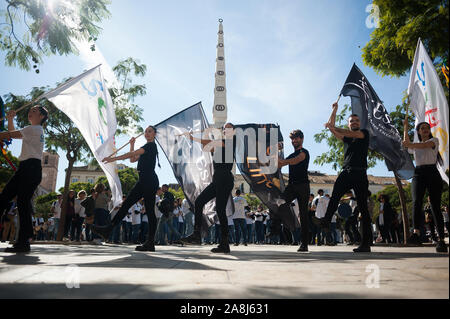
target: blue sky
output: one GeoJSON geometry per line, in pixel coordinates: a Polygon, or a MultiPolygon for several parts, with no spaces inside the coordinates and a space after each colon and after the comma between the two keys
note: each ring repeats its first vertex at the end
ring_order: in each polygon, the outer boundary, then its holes
{"type": "MultiPolygon", "coordinates": [[[[144,109],[144,121],[140,125],[156,124],[187,107],[201,101],[208,119],[212,122],[212,112],[218,19],[223,18],[227,80],[228,120],[234,123],[278,123],[286,140],[290,131],[299,128],[305,133],[304,147],[309,150],[311,157],[309,169],[331,174],[336,174],[331,165],[317,166],[312,160],[327,150],[327,145],[314,143],[313,135],[319,132],[328,118],[333,104],[354,62],[368,78],[389,111],[400,103],[409,78],[383,78],[362,63],[361,49],[370,38],[371,29],[366,26],[366,7],[372,1],[343,0],[339,1],[257,0],[235,1],[220,1],[204,0],[174,1],[116,0],[110,5],[111,18],[101,24],[103,31],[98,38],[96,56],[80,55],[45,57],[38,74],[4,66],[4,54],[0,52],[0,94],[26,94],[35,86],[53,86],[64,78],[77,75],[96,63],[100,52],[109,65],[113,66],[121,59],[132,57],[147,65],[148,71],[146,76],[135,81],[147,85],[147,95],[134,100],[144,109]]],[[[161,183],[175,182],[170,166],[161,155],[162,170],[156,169],[161,183]]],[[[57,187],[63,186],[65,169],[68,163],[61,151],[57,187]]],[[[393,176],[385,167],[383,162],[367,172],[374,175],[393,176]]],[[[16,140],[10,148],[14,155],[19,156],[21,142],[16,140]]],[[[122,136],[116,141],[119,146],[127,142],[130,137],[122,136]]],[[[293,149],[288,140],[285,144],[285,153],[289,154],[293,149]]],[[[342,98],[339,105],[350,102],[349,98],[342,98]]],[[[137,141],[137,146],[145,144],[142,138],[137,141]]],[[[0,9],[5,9],[3,0],[0,9]]]]}

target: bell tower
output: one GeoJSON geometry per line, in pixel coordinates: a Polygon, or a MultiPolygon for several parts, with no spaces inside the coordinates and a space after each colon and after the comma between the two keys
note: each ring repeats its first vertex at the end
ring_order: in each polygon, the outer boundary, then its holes
{"type": "Polygon", "coordinates": [[[42,181],[40,185],[42,187],[46,190],[53,193],[56,189],[56,183],[58,170],[59,156],[55,151],[55,153],[51,152],[43,152],[42,165],[42,181]]]}
{"type": "Polygon", "coordinates": [[[222,24],[223,20],[219,19],[218,41],[217,48],[216,68],[215,77],[214,97],[213,116],[213,122],[212,126],[216,128],[220,128],[226,123],[227,119],[226,85],[225,61],[224,46],[223,26],[222,24]]]}

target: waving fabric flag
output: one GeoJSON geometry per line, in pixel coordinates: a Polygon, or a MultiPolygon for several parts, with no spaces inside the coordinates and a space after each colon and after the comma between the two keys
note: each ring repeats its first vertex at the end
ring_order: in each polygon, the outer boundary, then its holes
{"type": "MultiPolygon", "coordinates": [[[[212,182],[213,170],[213,159],[211,153],[203,152],[201,143],[191,141],[187,136],[180,134],[191,131],[195,137],[200,138],[200,133],[209,127],[209,125],[200,102],[176,114],[156,125],[157,133],[156,139],[166,156],[173,170],[175,177],[180,185],[191,208],[194,209],[194,204],[196,199],[203,190],[212,182]]],[[[203,212],[205,218],[203,220],[205,227],[201,228],[204,230],[214,223],[215,205],[215,199],[205,205],[203,212]]],[[[234,211],[231,197],[227,206],[227,215],[232,215],[234,211]]]]}
{"type": "Polygon", "coordinates": [[[100,65],[74,78],[53,90],[45,94],[41,97],[49,100],[72,120],[83,136],[107,178],[112,192],[114,206],[118,206],[122,201],[122,191],[116,163],[102,163],[102,159],[110,155],[115,151],[114,138],[117,126],[116,117],[111,98],[102,76],[100,65]]]}
{"type": "Polygon", "coordinates": [[[407,150],[402,147],[402,138],[396,128],[392,123],[391,119],[382,102],[360,69],[354,64],[346,80],[341,93],[344,96],[351,96],[351,101],[352,113],[357,114],[360,119],[360,127],[369,131],[370,135],[369,148],[379,153],[385,158],[385,162],[388,170],[393,171],[402,179],[408,179],[412,178],[414,171],[414,166],[407,150]]]}
{"type": "MultiPolygon", "coordinates": [[[[236,163],[244,179],[250,186],[254,194],[268,207],[271,214],[276,218],[280,219],[289,230],[293,231],[300,226],[297,218],[290,204],[278,206],[276,203],[277,199],[281,199],[281,194],[285,188],[283,177],[280,169],[276,169],[268,172],[264,172],[263,168],[267,167],[268,163],[262,161],[261,156],[258,156],[260,149],[264,152],[266,156],[269,156],[269,150],[273,148],[278,155],[278,143],[283,143],[283,138],[279,126],[272,124],[248,124],[244,125],[236,125],[235,130],[247,133],[240,136],[237,133],[236,163]],[[277,137],[275,141],[270,139],[272,129],[272,135],[277,137]],[[260,134],[260,129],[265,134],[260,134]]],[[[279,156],[284,157],[281,150],[279,156]]]]}
{"type": "MultiPolygon", "coordinates": [[[[410,106],[416,117],[416,125],[421,122],[429,122],[433,136],[439,139],[439,152],[443,160],[443,165],[438,164],[438,168],[442,177],[448,184],[449,180],[445,172],[449,167],[449,136],[448,132],[449,120],[449,106],[441,82],[432,62],[425,48],[419,38],[415,54],[413,65],[411,70],[408,91],[410,106]]],[[[415,141],[417,141],[417,134],[415,134],[415,141]]]]}

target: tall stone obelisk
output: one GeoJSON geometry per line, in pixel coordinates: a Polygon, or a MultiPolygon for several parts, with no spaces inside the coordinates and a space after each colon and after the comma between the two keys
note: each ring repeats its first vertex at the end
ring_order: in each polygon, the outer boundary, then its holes
{"type": "Polygon", "coordinates": [[[222,127],[226,123],[227,119],[226,85],[225,62],[224,47],[223,26],[222,24],[223,20],[219,19],[218,41],[217,48],[216,69],[215,76],[214,99],[213,114],[213,122],[212,126],[218,128],[222,127]]]}

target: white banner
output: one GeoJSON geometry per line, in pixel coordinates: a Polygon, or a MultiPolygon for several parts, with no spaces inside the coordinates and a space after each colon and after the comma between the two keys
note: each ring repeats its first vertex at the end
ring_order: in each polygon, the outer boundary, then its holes
{"type": "Polygon", "coordinates": [[[100,65],[71,80],[52,91],[47,93],[42,96],[49,100],[69,117],[80,131],[104,172],[108,180],[112,193],[112,198],[114,206],[118,206],[122,201],[122,191],[116,163],[110,163],[106,164],[102,163],[102,159],[110,155],[115,151],[114,138],[117,126],[116,117],[111,98],[101,73],[100,65]]]}
{"type": "Polygon", "coordinates": [[[439,139],[439,152],[443,160],[443,165],[437,165],[443,179],[448,184],[449,180],[445,172],[449,167],[448,131],[449,117],[448,103],[443,90],[439,77],[431,60],[427,52],[419,38],[416,50],[413,65],[411,70],[410,79],[408,90],[409,99],[411,108],[416,117],[416,125],[420,122],[429,122],[433,136],[439,139]]]}

